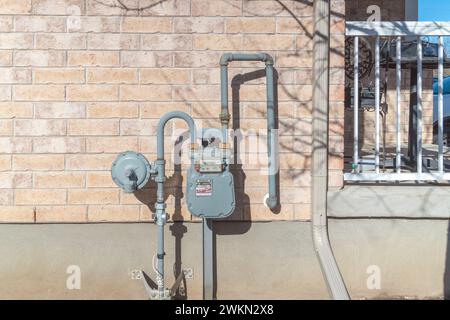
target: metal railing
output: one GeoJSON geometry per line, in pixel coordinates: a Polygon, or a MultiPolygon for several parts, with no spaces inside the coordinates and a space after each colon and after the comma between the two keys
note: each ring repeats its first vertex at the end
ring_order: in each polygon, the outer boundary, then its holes
{"type": "MultiPolygon", "coordinates": [[[[346,22],[346,37],[354,37],[353,62],[354,71],[353,106],[354,127],[353,140],[353,160],[351,172],[344,173],[344,181],[450,181],[450,172],[444,171],[443,110],[444,106],[443,100],[444,58],[443,37],[450,36],[450,23],[432,22],[361,22],[346,22]],[[395,141],[396,139],[395,156],[392,161],[394,169],[389,172],[380,172],[380,42],[382,37],[394,37],[395,51],[396,97],[395,102],[396,128],[395,141]],[[359,116],[360,108],[359,104],[360,86],[359,70],[361,61],[359,50],[360,40],[363,36],[375,38],[375,48],[374,52],[375,58],[374,72],[375,80],[375,139],[373,167],[369,171],[361,172],[361,162],[359,146],[360,139],[359,134],[359,116]],[[438,143],[437,170],[424,170],[423,165],[423,53],[422,40],[423,36],[438,37],[438,55],[436,59],[438,70],[438,143]],[[417,117],[415,166],[412,170],[402,170],[402,142],[401,127],[402,119],[401,96],[402,72],[402,37],[414,38],[417,42],[417,117]]],[[[388,50],[391,50],[390,44],[388,50]]]]}

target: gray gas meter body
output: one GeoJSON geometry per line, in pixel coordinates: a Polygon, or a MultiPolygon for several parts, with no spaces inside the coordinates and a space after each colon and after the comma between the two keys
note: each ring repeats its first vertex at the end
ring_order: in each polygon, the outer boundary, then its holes
{"type": "Polygon", "coordinates": [[[235,202],[234,181],[233,176],[229,171],[229,149],[220,147],[223,146],[222,131],[215,129],[203,129],[201,137],[201,147],[194,151],[194,162],[191,166],[188,171],[187,179],[186,198],[188,209],[192,215],[203,218],[212,218],[214,219],[225,218],[231,215],[235,209],[235,202]]]}

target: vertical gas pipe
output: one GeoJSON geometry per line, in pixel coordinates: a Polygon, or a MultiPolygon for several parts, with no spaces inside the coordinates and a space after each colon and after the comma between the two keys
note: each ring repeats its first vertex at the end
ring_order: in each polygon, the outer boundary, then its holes
{"type": "MultiPolygon", "coordinates": [[[[274,62],[272,57],[266,53],[243,54],[237,53],[224,53],[220,59],[221,71],[221,110],[220,117],[223,134],[223,148],[227,148],[227,134],[229,123],[231,117],[229,112],[228,103],[228,63],[234,61],[258,61],[265,62],[266,66],[267,90],[267,140],[269,163],[268,173],[269,191],[269,196],[266,200],[266,205],[273,210],[278,204],[278,198],[276,186],[276,174],[278,169],[277,158],[277,135],[273,132],[275,129],[274,91],[274,77],[273,66],[274,62]]],[[[223,162],[226,163],[225,151],[223,162]]]]}
{"type": "Polygon", "coordinates": [[[193,164],[194,156],[193,151],[196,147],[196,128],[193,119],[186,113],[178,111],[166,113],[160,120],[157,129],[157,159],[155,163],[157,174],[154,181],[157,183],[157,201],[155,206],[156,212],[156,220],[158,236],[157,255],[157,284],[160,298],[165,297],[164,274],[164,226],[167,220],[164,188],[164,184],[166,179],[165,174],[164,141],[164,129],[167,122],[172,119],[176,118],[181,119],[186,121],[189,127],[191,143],[191,164],[193,164]]]}

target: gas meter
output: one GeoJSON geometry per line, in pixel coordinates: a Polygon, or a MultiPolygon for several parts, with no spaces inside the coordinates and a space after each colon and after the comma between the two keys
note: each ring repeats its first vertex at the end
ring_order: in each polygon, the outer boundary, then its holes
{"type": "Polygon", "coordinates": [[[194,151],[194,162],[191,166],[188,171],[186,192],[188,209],[192,215],[203,218],[225,218],[232,214],[235,208],[235,204],[234,181],[233,176],[229,171],[229,151],[222,141],[222,132],[217,129],[203,129],[201,137],[201,147],[194,151]]]}

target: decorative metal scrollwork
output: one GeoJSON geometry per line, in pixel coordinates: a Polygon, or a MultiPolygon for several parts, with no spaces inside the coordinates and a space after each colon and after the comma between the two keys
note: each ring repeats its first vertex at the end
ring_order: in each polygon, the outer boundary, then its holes
{"type": "MultiPolygon", "coordinates": [[[[374,63],[374,58],[372,53],[372,49],[370,43],[364,38],[359,38],[359,69],[358,67],[359,80],[369,75],[373,69],[374,63]]],[[[345,74],[348,79],[354,79],[354,37],[347,37],[345,41],[345,74]]]]}

